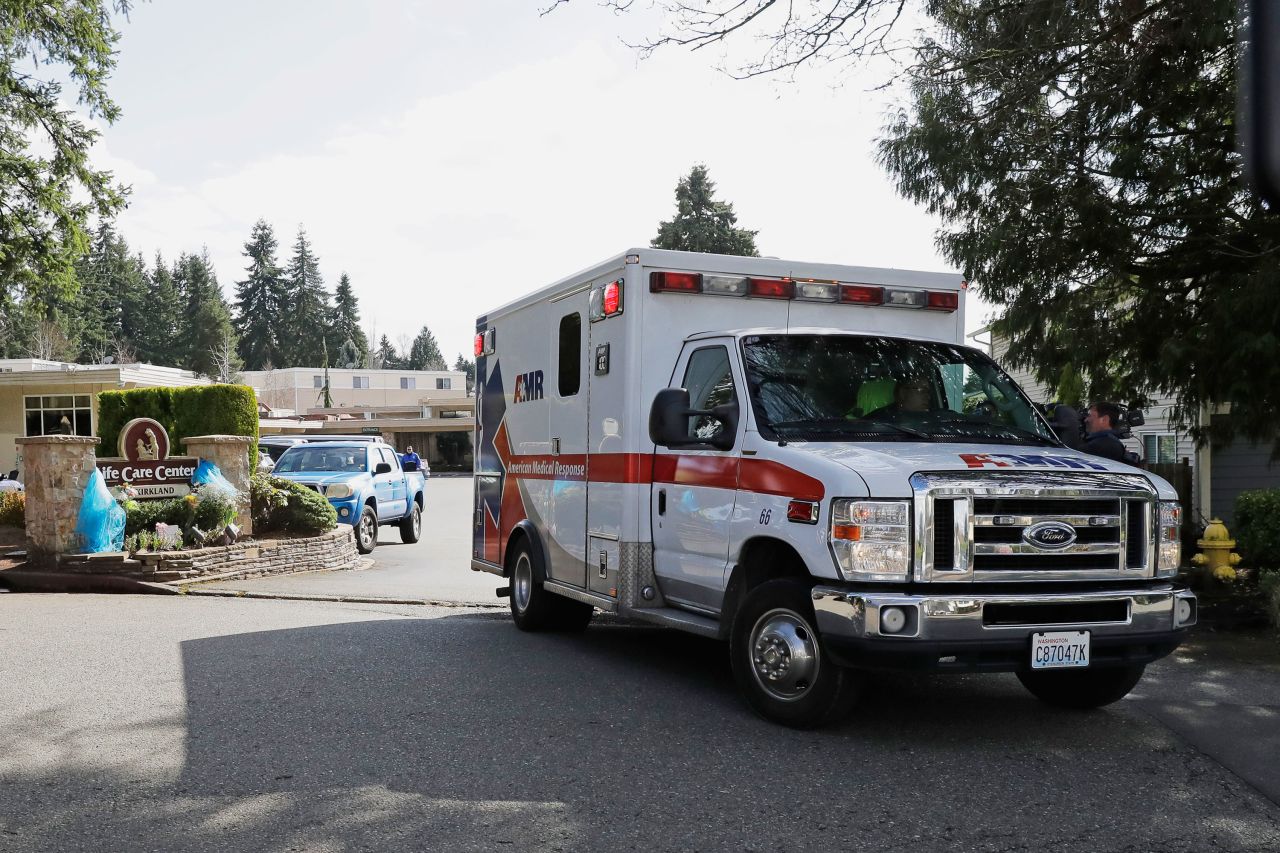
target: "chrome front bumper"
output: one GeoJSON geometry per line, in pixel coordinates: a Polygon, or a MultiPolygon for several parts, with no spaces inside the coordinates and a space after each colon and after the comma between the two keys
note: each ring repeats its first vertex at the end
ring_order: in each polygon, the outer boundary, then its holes
{"type": "Polygon", "coordinates": [[[836,659],[846,665],[883,667],[976,670],[1015,670],[1027,666],[1031,633],[1060,630],[1089,630],[1097,663],[1145,663],[1172,652],[1196,620],[1196,598],[1192,592],[1165,583],[1148,587],[1065,593],[1028,592],[920,594],[856,591],[835,586],[816,586],[811,593],[819,631],[836,659]],[[905,626],[895,634],[882,629],[880,613],[893,606],[906,613],[905,626]],[[1176,621],[1178,600],[1188,601],[1190,614],[1183,622],[1176,621]]]}

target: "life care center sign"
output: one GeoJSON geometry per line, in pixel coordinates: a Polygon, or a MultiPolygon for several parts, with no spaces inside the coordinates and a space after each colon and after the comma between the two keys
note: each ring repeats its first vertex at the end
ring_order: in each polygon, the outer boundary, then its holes
{"type": "Polygon", "coordinates": [[[199,459],[192,457],[169,457],[170,443],[167,432],[159,422],[149,418],[137,418],[128,422],[120,432],[118,443],[119,458],[100,458],[96,464],[109,487],[120,487],[127,484],[135,490],[137,498],[160,498],[181,496],[190,493],[190,479],[199,464],[199,459]]]}

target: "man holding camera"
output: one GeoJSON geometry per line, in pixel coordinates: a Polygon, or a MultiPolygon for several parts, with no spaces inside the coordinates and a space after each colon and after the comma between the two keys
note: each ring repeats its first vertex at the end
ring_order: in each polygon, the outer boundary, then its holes
{"type": "Polygon", "coordinates": [[[1090,405],[1085,420],[1086,435],[1084,441],[1084,452],[1121,462],[1128,461],[1127,452],[1116,430],[1116,426],[1120,418],[1120,408],[1113,403],[1100,401],[1090,405]]]}

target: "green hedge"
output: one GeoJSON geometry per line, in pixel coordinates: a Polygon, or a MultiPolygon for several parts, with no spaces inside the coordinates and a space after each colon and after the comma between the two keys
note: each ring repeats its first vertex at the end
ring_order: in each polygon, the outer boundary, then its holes
{"type": "Polygon", "coordinates": [[[1247,565],[1258,567],[1280,567],[1280,489],[1243,491],[1238,495],[1234,507],[1232,534],[1237,541],[1239,550],[1247,565]]]}
{"type": "Polygon", "coordinates": [[[208,385],[179,388],[150,388],[122,391],[105,391],[98,394],[98,434],[102,441],[96,450],[100,457],[113,457],[119,455],[117,446],[120,432],[128,421],[142,417],[151,418],[161,423],[169,434],[172,455],[183,455],[182,441],[187,437],[216,434],[251,436],[257,440],[258,430],[257,400],[252,388],[242,385],[208,385]]]}

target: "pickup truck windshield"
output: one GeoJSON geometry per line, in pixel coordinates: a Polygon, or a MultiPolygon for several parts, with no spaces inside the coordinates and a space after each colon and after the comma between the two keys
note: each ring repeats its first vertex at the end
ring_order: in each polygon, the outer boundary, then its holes
{"type": "Polygon", "coordinates": [[[297,446],[287,451],[280,459],[274,470],[277,473],[328,472],[362,472],[367,470],[366,457],[366,448],[352,448],[309,446],[297,446]]]}
{"type": "Polygon", "coordinates": [[[893,338],[847,335],[761,335],[744,338],[743,353],[750,399],[760,432],[769,439],[832,441],[937,441],[1050,445],[1059,444],[1016,385],[992,360],[977,351],[952,345],[893,338]]]}

